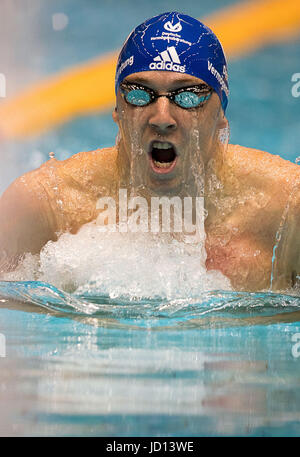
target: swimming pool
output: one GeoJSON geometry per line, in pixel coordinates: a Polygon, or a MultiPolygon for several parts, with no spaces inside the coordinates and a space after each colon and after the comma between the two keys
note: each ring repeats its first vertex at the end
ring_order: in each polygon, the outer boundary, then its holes
{"type": "Polygon", "coordinates": [[[276,436],[299,436],[300,411],[299,360],[300,350],[295,346],[300,339],[300,302],[298,298],[277,295],[225,293],[221,291],[204,295],[196,300],[176,301],[172,303],[144,302],[116,304],[102,298],[98,311],[88,314],[62,305],[62,299],[59,307],[26,305],[11,301],[1,302],[1,328],[5,328],[7,357],[1,359],[1,401],[3,408],[1,434],[47,436],[276,436]]]}
{"type": "MultiPolygon", "coordinates": [[[[193,257],[177,252],[177,256],[145,257],[143,239],[132,257],[119,251],[115,261],[101,266],[101,282],[85,288],[95,270],[96,256],[91,245],[88,256],[78,265],[74,256],[65,264],[59,262],[70,256],[80,238],[63,251],[64,259],[53,256],[45,259],[43,274],[36,278],[30,258],[22,282],[0,282],[0,333],[5,337],[0,339],[0,366],[0,435],[47,436],[294,436],[300,435],[300,298],[287,291],[283,294],[263,293],[237,293],[227,288],[222,278],[203,278],[204,289],[197,285],[193,291],[193,257]],[[181,272],[175,268],[179,258],[183,264],[181,272]],[[75,286],[70,279],[79,281],[75,286]]],[[[28,2],[25,24],[16,40],[19,72],[28,65],[23,55],[30,50],[35,57],[30,71],[24,72],[24,83],[99,54],[119,47],[132,25],[163,9],[181,8],[180,2],[144,2],[104,1],[100,11],[93,2],[72,2],[65,0],[45,5],[35,2],[34,16],[28,2]],[[49,17],[62,10],[69,18],[69,25],[64,31],[53,33],[49,17]],[[24,32],[29,33],[29,42],[20,42],[24,32]],[[123,21],[115,21],[115,12],[118,8],[123,21]]],[[[299,127],[299,99],[291,97],[291,75],[299,70],[299,41],[269,47],[230,63],[231,97],[228,112],[232,133],[231,142],[264,149],[294,161],[300,152],[299,127]]],[[[40,165],[52,150],[62,160],[77,151],[112,145],[117,131],[108,113],[77,119],[28,140],[1,143],[1,151],[6,167],[1,170],[2,191],[17,175],[40,165]]],[[[219,7],[218,1],[201,2],[186,2],[186,12],[199,17],[219,7]]],[[[23,86],[13,69],[15,87],[23,86]]]]}

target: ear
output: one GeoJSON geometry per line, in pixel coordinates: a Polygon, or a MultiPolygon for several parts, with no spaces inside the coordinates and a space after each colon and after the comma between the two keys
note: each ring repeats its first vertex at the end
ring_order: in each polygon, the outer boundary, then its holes
{"type": "Polygon", "coordinates": [[[119,122],[119,115],[117,109],[117,108],[116,106],[112,113],[112,117],[114,121],[114,122],[118,124],[119,122]]]}

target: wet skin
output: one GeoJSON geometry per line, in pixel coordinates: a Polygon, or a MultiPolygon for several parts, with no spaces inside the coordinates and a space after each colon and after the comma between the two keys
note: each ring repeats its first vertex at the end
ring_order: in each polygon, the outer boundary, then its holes
{"type": "MultiPolygon", "coordinates": [[[[219,129],[226,127],[226,120],[223,114],[218,97],[215,92],[200,108],[186,110],[179,107],[164,97],[160,97],[153,103],[144,107],[132,106],[125,102],[119,91],[117,98],[117,105],[112,117],[118,125],[121,139],[119,145],[121,168],[123,172],[125,186],[128,185],[128,178],[130,174],[130,167],[134,168],[133,175],[141,177],[137,185],[155,193],[163,193],[167,195],[181,195],[184,191],[190,195],[197,195],[197,188],[194,177],[191,173],[191,165],[199,161],[197,173],[203,173],[203,166],[211,157],[211,150],[215,142],[219,129]],[[163,174],[153,168],[149,155],[150,147],[155,141],[162,142],[170,142],[176,151],[176,165],[168,172],[163,174]],[[136,150],[140,151],[140,156],[137,161],[133,159],[136,150]]],[[[129,75],[126,79],[127,82],[141,84],[163,94],[176,89],[200,84],[205,82],[197,78],[191,76],[161,71],[150,72],[129,75]]]]}
{"type": "MultiPolygon", "coordinates": [[[[219,130],[227,125],[217,94],[213,93],[210,99],[196,110],[185,110],[172,103],[165,97],[161,97],[147,107],[132,107],[118,92],[113,118],[118,125],[120,134],[116,147],[100,150],[79,153],[64,161],[50,160],[37,169],[20,177],[6,190],[0,201],[0,232],[1,266],[2,272],[15,267],[18,257],[27,252],[38,253],[48,240],[55,240],[64,231],[77,232],[82,225],[97,218],[96,202],[102,196],[111,196],[117,199],[118,189],[133,186],[146,198],[155,195],[197,196],[203,191],[208,215],[205,221],[207,258],[206,263],[207,269],[218,269],[230,279],[233,287],[238,290],[260,290],[270,288],[273,249],[285,209],[289,205],[279,245],[276,252],[274,290],[286,289],[292,286],[300,270],[299,197],[300,172],[298,166],[266,152],[232,145],[221,147],[218,138],[219,130]],[[153,142],[170,143],[176,152],[176,164],[162,173],[154,167],[149,150],[153,146],[153,142]]],[[[187,87],[204,82],[191,76],[163,71],[132,74],[127,81],[142,84],[163,94],[181,87],[187,87]]]]}

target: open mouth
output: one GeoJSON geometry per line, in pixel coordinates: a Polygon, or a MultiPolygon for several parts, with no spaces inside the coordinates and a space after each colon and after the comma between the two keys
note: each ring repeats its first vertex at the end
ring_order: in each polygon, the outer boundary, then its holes
{"type": "Polygon", "coordinates": [[[175,149],[175,148],[170,142],[153,141],[150,147],[150,161],[152,169],[157,173],[161,173],[163,174],[168,173],[173,170],[176,164],[177,159],[177,155],[175,149]]]}

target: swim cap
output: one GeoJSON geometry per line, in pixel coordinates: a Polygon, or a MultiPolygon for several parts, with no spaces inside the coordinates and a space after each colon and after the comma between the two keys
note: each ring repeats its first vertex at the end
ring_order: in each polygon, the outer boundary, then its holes
{"type": "Polygon", "coordinates": [[[176,12],[167,12],[154,17],[137,26],[129,36],[122,47],[117,63],[115,81],[115,87],[116,95],[120,84],[127,75],[139,72],[155,70],[171,71],[194,76],[201,79],[214,89],[220,99],[224,113],[227,107],[229,91],[226,59],[221,44],[215,34],[205,25],[192,17],[176,12]]]}

